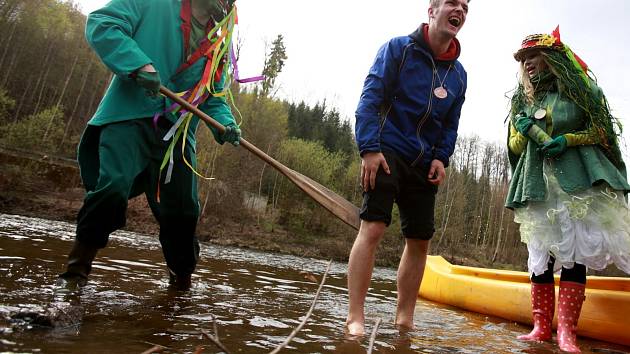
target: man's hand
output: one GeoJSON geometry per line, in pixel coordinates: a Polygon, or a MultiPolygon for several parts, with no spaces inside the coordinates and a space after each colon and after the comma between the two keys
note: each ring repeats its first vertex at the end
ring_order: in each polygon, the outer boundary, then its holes
{"type": "Polygon", "coordinates": [[[438,186],[442,183],[446,176],[445,168],[442,161],[436,159],[431,162],[431,165],[428,176],[428,181],[432,184],[438,186]]]}
{"type": "Polygon", "coordinates": [[[370,189],[374,189],[375,187],[377,173],[381,165],[386,174],[391,174],[389,167],[386,160],[384,156],[381,152],[367,152],[362,156],[361,179],[363,188],[366,193],[370,189]]]}
{"type": "Polygon", "coordinates": [[[155,97],[159,94],[159,89],[161,85],[161,82],[159,74],[155,68],[151,64],[147,64],[136,71],[133,76],[135,80],[138,85],[146,90],[148,96],[155,97]]]}
{"type": "Polygon", "coordinates": [[[240,142],[241,135],[241,131],[239,127],[235,124],[230,124],[225,127],[225,131],[221,134],[221,140],[225,142],[229,142],[231,144],[235,146],[239,146],[240,142]]]}

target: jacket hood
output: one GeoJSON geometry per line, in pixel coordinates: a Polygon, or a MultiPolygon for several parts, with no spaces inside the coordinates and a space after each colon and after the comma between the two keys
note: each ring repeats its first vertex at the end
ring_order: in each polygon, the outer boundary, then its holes
{"type": "Polygon", "coordinates": [[[411,38],[421,47],[431,54],[433,58],[438,61],[447,62],[453,62],[459,58],[461,51],[461,46],[456,37],[452,39],[446,52],[438,56],[433,53],[430,46],[428,36],[428,24],[424,23],[412,33],[408,36],[411,38]]]}

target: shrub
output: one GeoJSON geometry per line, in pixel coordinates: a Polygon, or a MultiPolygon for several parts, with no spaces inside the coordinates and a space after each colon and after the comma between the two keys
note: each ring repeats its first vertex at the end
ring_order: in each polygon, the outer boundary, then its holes
{"type": "Polygon", "coordinates": [[[50,152],[57,151],[64,133],[64,129],[63,125],[57,124],[63,115],[63,111],[61,107],[53,107],[29,116],[24,119],[4,125],[0,129],[0,143],[10,147],[45,152],[50,152]]]}
{"type": "Polygon", "coordinates": [[[16,102],[14,99],[9,96],[7,90],[3,88],[0,88],[0,126],[8,123],[12,120],[10,115],[14,108],[15,108],[16,102]]]}

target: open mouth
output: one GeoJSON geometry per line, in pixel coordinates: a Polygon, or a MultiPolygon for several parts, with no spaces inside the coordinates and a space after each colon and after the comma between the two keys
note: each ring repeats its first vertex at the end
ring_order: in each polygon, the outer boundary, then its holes
{"type": "Polygon", "coordinates": [[[448,19],[449,24],[450,24],[455,27],[459,27],[461,23],[461,19],[459,17],[453,16],[448,19]]]}

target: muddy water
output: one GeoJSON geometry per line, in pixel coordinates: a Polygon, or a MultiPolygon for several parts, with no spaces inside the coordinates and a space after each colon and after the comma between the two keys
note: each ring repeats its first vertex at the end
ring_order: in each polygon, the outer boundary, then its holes
{"type": "MultiPolygon", "coordinates": [[[[318,260],[207,245],[202,245],[202,256],[195,276],[193,289],[187,293],[168,291],[165,268],[158,242],[153,237],[120,231],[112,236],[109,247],[99,253],[89,285],[84,289],[82,300],[85,312],[81,325],[58,329],[26,328],[0,319],[0,352],[85,353],[141,353],[157,344],[168,348],[165,352],[194,352],[201,345],[205,346],[204,354],[219,352],[209,341],[198,334],[199,329],[212,330],[212,317],[216,316],[221,340],[232,352],[251,353],[268,352],[284,340],[305,314],[317,289],[317,284],[308,278],[320,279],[326,264],[318,260]]],[[[376,342],[375,351],[385,353],[551,353],[556,350],[552,344],[525,344],[513,339],[527,329],[518,325],[420,300],[416,307],[417,330],[402,334],[392,326],[395,303],[395,271],[391,269],[376,269],[367,304],[367,312],[370,322],[379,317],[383,319],[376,342]]],[[[61,270],[73,236],[73,224],[8,215],[0,215],[0,318],[18,310],[42,308],[51,299],[53,281],[61,270]]],[[[343,324],[347,307],[343,264],[333,264],[315,311],[309,322],[290,345],[285,352],[314,353],[321,352],[364,353],[369,339],[353,339],[344,337],[343,324]]],[[[583,340],[581,344],[585,351],[608,352],[624,348],[605,343],[583,340]]]]}

